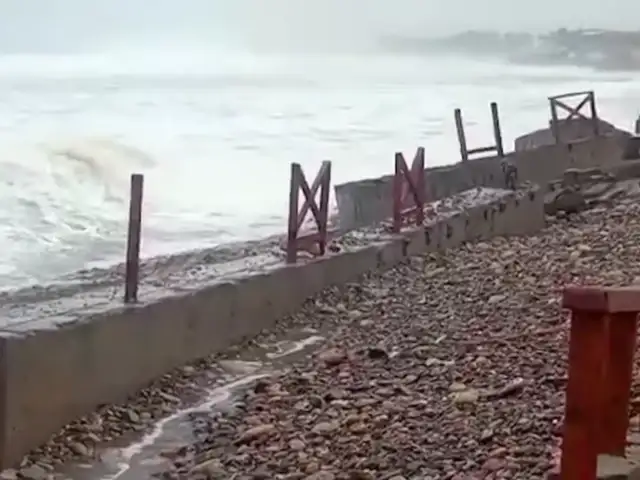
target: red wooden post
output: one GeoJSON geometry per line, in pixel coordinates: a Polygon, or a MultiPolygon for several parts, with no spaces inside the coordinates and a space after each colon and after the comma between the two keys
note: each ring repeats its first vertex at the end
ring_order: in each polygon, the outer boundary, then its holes
{"type": "Polygon", "coordinates": [[[125,283],[124,303],[130,303],[137,302],[138,298],[139,273],[141,233],[142,205],[143,191],[143,174],[131,174],[131,186],[128,228],[126,258],[125,283]]]}
{"type": "Polygon", "coordinates": [[[325,255],[328,235],[328,219],[331,173],[331,161],[324,161],[316,177],[310,187],[300,165],[296,163],[291,163],[291,172],[288,227],[287,244],[287,263],[296,263],[298,250],[312,246],[317,246],[317,255],[325,255]],[[300,230],[309,211],[311,211],[315,221],[317,232],[301,236],[300,230]],[[299,207],[299,194],[301,190],[305,199],[301,209],[299,207]],[[315,201],[318,191],[320,191],[319,203],[315,201]]]}
{"type": "Polygon", "coordinates": [[[419,147],[413,160],[410,171],[402,153],[398,152],[395,156],[395,172],[393,182],[393,231],[397,233],[401,230],[404,220],[414,216],[416,225],[423,225],[425,217],[424,209],[425,199],[425,176],[424,172],[425,154],[425,148],[419,147]],[[409,202],[413,206],[407,206],[409,202]]]}
{"type": "Polygon", "coordinates": [[[636,344],[636,322],[638,311],[632,312],[620,312],[612,315],[609,327],[609,363],[606,401],[603,422],[606,428],[606,434],[603,438],[602,452],[616,455],[624,456],[626,448],[627,432],[629,425],[629,405],[633,374],[633,363],[636,344]]]}
{"type": "Polygon", "coordinates": [[[597,456],[602,453],[624,456],[625,452],[635,344],[637,316],[640,311],[640,288],[578,287],[569,287],[564,291],[563,306],[572,310],[569,356],[569,376],[566,395],[566,407],[561,466],[561,480],[596,480],[597,456]]]}

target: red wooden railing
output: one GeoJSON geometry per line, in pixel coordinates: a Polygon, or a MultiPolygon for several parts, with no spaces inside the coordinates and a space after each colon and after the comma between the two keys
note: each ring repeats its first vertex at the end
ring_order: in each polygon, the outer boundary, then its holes
{"type": "Polygon", "coordinates": [[[599,454],[625,455],[627,432],[629,424],[629,404],[631,392],[633,360],[636,343],[637,317],[640,310],[640,288],[578,287],[567,287],[563,297],[563,306],[571,310],[570,346],[569,351],[569,374],[566,395],[566,409],[560,473],[561,480],[595,480],[597,473],[597,458],[599,454]]]}
{"type": "Polygon", "coordinates": [[[568,122],[575,120],[590,122],[595,136],[599,134],[599,123],[595,99],[595,93],[591,91],[575,92],[549,97],[551,116],[551,128],[557,144],[562,142],[561,133],[560,122],[568,122]],[[577,98],[581,100],[574,106],[568,105],[569,98],[574,100],[577,98]],[[566,117],[560,118],[559,114],[560,110],[566,112],[566,117]],[[583,111],[588,108],[588,113],[583,111]]]}
{"type": "Polygon", "coordinates": [[[291,171],[288,230],[286,250],[287,263],[295,263],[297,259],[297,252],[301,249],[312,251],[318,255],[325,255],[328,236],[328,219],[331,176],[331,161],[324,161],[318,173],[311,186],[309,186],[301,166],[297,163],[291,163],[291,171]],[[317,231],[306,235],[299,235],[309,210],[313,216],[317,231]],[[304,201],[300,209],[299,205],[299,195],[301,191],[304,197],[304,201]],[[319,203],[315,198],[320,191],[319,203]]]}
{"type": "Polygon", "coordinates": [[[424,224],[425,215],[424,211],[425,201],[425,176],[424,172],[425,156],[425,148],[419,147],[413,160],[410,170],[402,153],[398,152],[395,156],[395,171],[393,185],[393,223],[392,227],[394,232],[398,233],[405,222],[411,221],[412,216],[417,226],[424,224]]]}

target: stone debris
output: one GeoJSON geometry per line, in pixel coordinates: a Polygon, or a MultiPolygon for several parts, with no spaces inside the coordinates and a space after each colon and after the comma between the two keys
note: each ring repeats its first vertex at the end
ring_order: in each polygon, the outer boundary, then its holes
{"type": "MultiPolygon", "coordinates": [[[[286,370],[247,388],[232,411],[210,410],[193,426],[196,444],[178,445],[161,453],[171,466],[159,478],[176,480],[221,479],[351,480],[358,479],[543,479],[554,469],[562,423],[567,351],[567,315],[560,307],[560,291],[565,284],[628,285],[639,280],[640,206],[634,199],[618,199],[612,207],[599,206],[570,215],[549,216],[547,228],[536,236],[494,239],[412,259],[392,270],[370,275],[342,289],[332,288],[309,300],[298,313],[277,323],[276,328],[251,342],[263,343],[292,328],[312,328],[330,333],[320,352],[291,364],[286,370]]],[[[48,478],[58,464],[72,458],[93,458],[97,445],[132,431],[140,431],[202,393],[202,379],[210,379],[211,359],[168,374],[124,404],[108,406],[68,426],[43,447],[27,456],[18,470],[2,472],[3,478],[48,478]]]]}
{"type": "Polygon", "coordinates": [[[517,188],[519,178],[518,169],[515,163],[514,163],[505,157],[500,163],[504,181],[505,188],[512,190],[516,190],[517,188]]]}
{"type": "Polygon", "coordinates": [[[549,183],[548,188],[549,192],[545,199],[545,211],[548,215],[573,214],[600,205],[611,205],[616,198],[623,197],[640,196],[639,180],[632,175],[637,173],[637,165],[630,165],[615,172],[604,171],[595,168],[589,169],[567,169],[564,173],[563,178],[549,183]]]}
{"type": "MultiPolygon", "coordinates": [[[[518,185],[519,189],[514,191],[487,187],[474,187],[457,194],[424,204],[425,221],[425,225],[432,225],[458,214],[462,214],[472,208],[481,205],[497,204],[499,200],[504,198],[506,194],[512,195],[517,199],[521,198],[528,194],[532,191],[533,186],[527,182],[523,182],[518,185]]],[[[360,229],[365,235],[374,232],[377,234],[388,233],[392,231],[392,220],[386,220],[377,225],[360,229]]],[[[343,238],[359,237],[360,235],[354,232],[349,232],[343,238]]]]}
{"type": "Polygon", "coordinates": [[[549,218],[549,226],[538,235],[525,238],[500,238],[414,259],[395,269],[369,277],[342,290],[329,289],[284,324],[322,326],[332,334],[320,352],[267,381],[263,387],[245,392],[236,411],[227,415],[212,411],[193,451],[183,450],[173,469],[159,476],[164,479],[248,478],[283,479],[466,479],[545,479],[554,471],[562,423],[567,351],[567,315],[560,307],[561,288],[568,283],[618,285],[632,284],[640,275],[637,247],[640,241],[640,205],[628,199],[611,208],[598,207],[572,215],[549,218]],[[216,475],[190,474],[198,458],[216,458],[216,475]],[[246,432],[265,432],[250,437],[246,432]]]}

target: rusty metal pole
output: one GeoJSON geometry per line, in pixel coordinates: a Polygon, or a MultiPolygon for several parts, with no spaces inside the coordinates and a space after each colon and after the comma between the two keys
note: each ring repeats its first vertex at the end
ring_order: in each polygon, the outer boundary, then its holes
{"type": "Polygon", "coordinates": [[[465,132],[464,131],[464,127],[461,110],[459,107],[454,110],[454,114],[457,136],[458,138],[461,157],[462,162],[467,162],[469,159],[469,155],[465,132]]]}
{"type": "Polygon", "coordinates": [[[141,234],[142,211],[143,189],[143,174],[131,174],[131,183],[129,213],[127,241],[126,260],[124,303],[134,303],[138,301],[139,272],[140,256],[141,234]]]}
{"type": "Polygon", "coordinates": [[[550,105],[551,121],[551,125],[550,125],[556,145],[561,143],[560,127],[557,109],[557,100],[553,97],[549,98],[550,105]]]}
{"type": "Polygon", "coordinates": [[[500,157],[504,157],[504,152],[503,141],[500,122],[499,115],[498,106],[496,102],[492,102],[490,105],[494,135],[495,142],[497,155],[500,157]]]}
{"type": "Polygon", "coordinates": [[[299,164],[295,163],[291,163],[290,182],[289,208],[288,221],[288,227],[286,251],[286,261],[291,264],[297,262],[297,250],[298,248],[297,241],[299,226],[299,203],[300,181],[301,168],[299,164]]]}
{"type": "Polygon", "coordinates": [[[404,177],[403,164],[406,170],[406,163],[403,154],[399,152],[395,153],[394,168],[394,174],[392,188],[392,203],[393,212],[392,231],[395,233],[399,233],[402,226],[402,212],[404,207],[403,203],[404,177]]]}
{"type": "Polygon", "coordinates": [[[318,246],[318,252],[321,256],[325,254],[328,240],[328,227],[329,209],[331,180],[331,161],[324,161],[321,167],[319,174],[321,177],[320,196],[319,205],[319,217],[315,219],[318,226],[319,239],[318,246]]]}

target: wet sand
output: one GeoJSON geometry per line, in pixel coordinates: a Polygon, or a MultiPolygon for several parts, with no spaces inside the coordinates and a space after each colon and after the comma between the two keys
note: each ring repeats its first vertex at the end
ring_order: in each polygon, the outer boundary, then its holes
{"type": "Polygon", "coordinates": [[[75,480],[151,480],[171,469],[171,462],[162,454],[188,447],[198,442],[199,416],[209,417],[215,410],[222,415],[233,411],[239,393],[252,386],[259,380],[281,372],[294,362],[309,355],[322,346],[325,338],[320,331],[310,328],[303,328],[289,333],[268,344],[250,344],[229,358],[221,358],[212,369],[217,377],[216,386],[209,388],[204,397],[188,408],[181,409],[155,423],[148,432],[135,438],[130,435],[100,447],[95,453],[96,460],[68,464],[56,470],[55,474],[75,480]]]}

